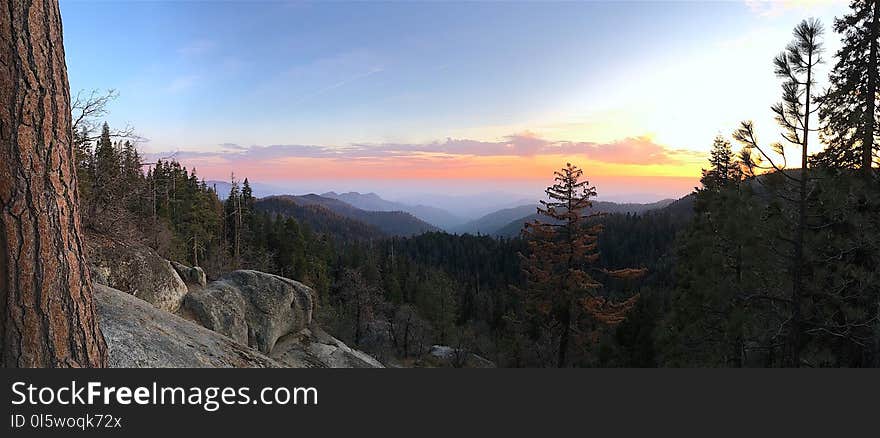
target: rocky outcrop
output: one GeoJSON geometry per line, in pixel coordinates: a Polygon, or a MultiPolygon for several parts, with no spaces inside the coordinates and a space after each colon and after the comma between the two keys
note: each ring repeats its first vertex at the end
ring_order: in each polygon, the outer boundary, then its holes
{"type": "Polygon", "coordinates": [[[197,266],[191,267],[172,261],[171,265],[181,278],[187,285],[195,285],[204,287],[207,283],[206,275],[203,269],[197,266]]]}
{"type": "Polygon", "coordinates": [[[185,298],[182,314],[203,326],[249,346],[275,359],[286,366],[297,367],[369,368],[382,367],[380,362],[363,352],[353,349],[325,332],[312,321],[314,302],[312,289],[296,281],[275,275],[249,270],[239,270],[228,274],[204,288],[192,290],[185,298]]]}
{"type": "Polygon", "coordinates": [[[383,367],[380,363],[366,354],[350,348],[315,326],[284,337],[276,346],[276,350],[270,357],[231,339],[180,317],[158,309],[128,294],[96,283],[94,297],[100,326],[107,343],[110,366],[116,368],[218,368],[225,367],[248,368],[269,368],[282,367],[305,368],[348,367],[383,367]]]}
{"type": "Polygon", "coordinates": [[[185,298],[183,312],[201,325],[265,353],[271,352],[277,340],[283,336],[299,332],[311,324],[314,303],[311,289],[299,282],[275,275],[249,270],[240,270],[229,273],[219,280],[211,283],[205,288],[191,291],[185,298]]]}
{"type": "Polygon", "coordinates": [[[150,303],[157,308],[173,313],[178,310],[187,292],[187,286],[168,261],[147,246],[133,243],[116,242],[110,239],[90,235],[87,240],[88,244],[88,260],[93,280],[97,283],[125,292],[150,303]]]}
{"type": "Polygon", "coordinates": [[[297,333],[288,335],[278,341],[270,356],[280,362],[287,364],[301,363],[315,360],[323,366],[334,368],[383,368],[382,364],[374,358],[363,352],[351,348],[341,341],[328,334],[315,324],[297,333]]]}
{"type": "Polygon", "coordinates": [[[107,342],[110,366],[127,368],[148,367],[261,367],[312,366],[304,361],[288,360],[283,364],[217,333],[154,307],[123,292],[96,283],[94,296],[101,329],[107,342]]]}
{"type": "Polygon", "coordinates": [[[312,322],[315,305],[312,290],[299,282],[267,273],[247,270],[234,271],[207,285],[202,269],[169,262],[144,245],[120,242],[98,236],[89,236],[89,264],[95,284],[95,302],[101,328],[107,342],[112,367],[382,367],[381,363],[364,353],[353,349],[324,332],[312,322]]]}

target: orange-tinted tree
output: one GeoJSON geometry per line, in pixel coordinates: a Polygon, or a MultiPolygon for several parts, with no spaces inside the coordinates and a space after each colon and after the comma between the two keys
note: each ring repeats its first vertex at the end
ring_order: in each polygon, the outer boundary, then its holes
{"type": "Polygon", "coordinates": [[[555,345],[555,366],[564,367],[568,364],[569,348],[573,332],[580,332],[578,325],[581,315],[586,315],[594,325],[614,325],[624,321],[627,312],[636,304],[638,294],[616,303],[603,293],[603,284],[594,275],[623,279],[637,278],[645,273],[645,269],[629,269],[609,270],[599,268],[596,263],[599,258],[598,238],[602,225],[589,220],[601,214],[592,211],[592,197],[596,197],[596,191],[583,176],[583,170],[567,162],[566,167],[555,173],[555,183],[545,190],[549,200],[542,200],[537,212],[546,219],[525,224],[523,235],[528,241],[529,255],[522,258],[527,280],[525,295],[527,308],[546,335],[548,332],[555,345]]]}

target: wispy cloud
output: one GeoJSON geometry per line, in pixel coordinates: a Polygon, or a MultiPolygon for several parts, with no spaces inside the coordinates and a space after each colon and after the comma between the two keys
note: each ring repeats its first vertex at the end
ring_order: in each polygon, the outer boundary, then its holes
{"type": "Polygon", "coordinates": [[[178,48],[177,53],[182,56],[187,57],[191,57],[205,54],[213,51],[216,47],[216,43],[213,41],[205,39],[201,39],[190,42],[182,47],[178,48]]]}
{"type": "Polygon", "coordinates": [[[229,151],[227,150],[235,151],[239,152],[248,150],[248,148],[234,143],[223,143],[219,145],[222,150],[229,151]]]}
{"type": "Polygon", "coordinates": [[[365,72],[346,78],[316,91],[305,95],[293,102],[295,104],[299,104],[313,98],[317,97],[326,93],[342,87],[348,84],[368,77],[374,74],[382,72],[385,69],[378,67],[374,67],[365,72]]]}
{"type": "Polygon", "coordinates": [[[745,0],[746,7],[755,14],[761,17],[775,17],[781,15],[790,10],[798,10],[807,9],[820,6],[837,5],[848,3],[846,0],[745,0]]]}
{"type": "Polygon", "coordinates": [[[198,75],[193,74],[189,75],[179,76],[173,79],[170,83],[166,88],[167,91],[173,93],[177,93],[185,91],[192,88],[196,84],[200,78],[198,75]]]}
{"type": "Polygon", "coordinates": [[[232,163],[243,162],[254,163],[293,158],[344,160],[383,160],[391,158],[412,160],[478,157],[484,158],[499,157],[531,157],[548,155],[569,156],[583,156],[587,159],[604,163],[638,165],[678,165],[704,158],[702,153],[686,150],[670,148],[656,143],[647,137],[630,137],[607,143],[562,141],[550,141],[530,132],[526,132],[508,136],[497,142],[449,138],[444,141],[421,143],[358,143],[342,146],[284,144],[243,146],[230,143],[220,144],[220,150],[215,152],[178,152],[177,159],[195,159],[218,158],[232,163]]]}
{"type": "Polygon", "coordinates": [[[323,56],[312,59],[297,59],[296,63],[259,81],[256,86],[250,93],[252,98],[264,106],[273,104],[288,107],[295,107],[299,104],[313,100],[317,97],[322,96],[385,71],[385,65],[380,58],[367,50],[353,50],[327,56],[323,56]]]}

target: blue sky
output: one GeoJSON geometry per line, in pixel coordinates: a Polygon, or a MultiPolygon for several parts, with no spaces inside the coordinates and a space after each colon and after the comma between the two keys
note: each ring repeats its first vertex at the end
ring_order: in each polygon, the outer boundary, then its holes
{"type": "Polygon", "coordinates": [[[669,150],[704,151],[715,133],[732,130],[741,118],[770,119],[766,109],[779,96],[769,60],[788,42],[791,28],[802,18],[819,15],[830,26],[831,17],[846,9],[838,2],[764,4],[752,2],[390,3],[183,2],[105,2],[61,1],[71,89],[115,88],[121,95],[111,106],[111,125],[132,124],[147,141],[141,147],[152,152],[179,150],[201,154],[203,169],[225,160],[231,167],[247,148],[277,145],[305,145],[344,149],[352,145],[433,144],[450,138],[503,143],[510,136],[521,134],[553,141],[609,143],[644,137],[669,150]]]}

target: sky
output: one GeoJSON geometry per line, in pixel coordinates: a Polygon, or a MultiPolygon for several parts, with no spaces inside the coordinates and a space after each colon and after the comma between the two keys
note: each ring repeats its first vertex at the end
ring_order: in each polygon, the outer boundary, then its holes
{"type": "Polygon", "coordinates": [[[328,191],[374,191],[389,199],[412,198],[422,194],[473,194],[493,191],[539,198],[555,170],[569,161],[582,167],[602,199],[640,202],[683,196],[695,187],[714,136],[729,135],[742,120],[754,120],[760,139],[773,142],[779,137],[769,107],[779,99],[779,80],[773,76],[772,59],[791,39],[791,30],[803,18],[816,17],[825,23],[826,72],[840,41],[830,28],[834,17],[846,12],[846,1],[578,2],[357,2],[261,2],[91,1],[61,0],[68,74],[72,90],[115,89],[120,95],[109,107],[108,123],[116,127],[131,125],[143,139],[138,146],[151,157],[174,157],[206,179],[228,180],[232,174],[299,193],[328,191]]]}

